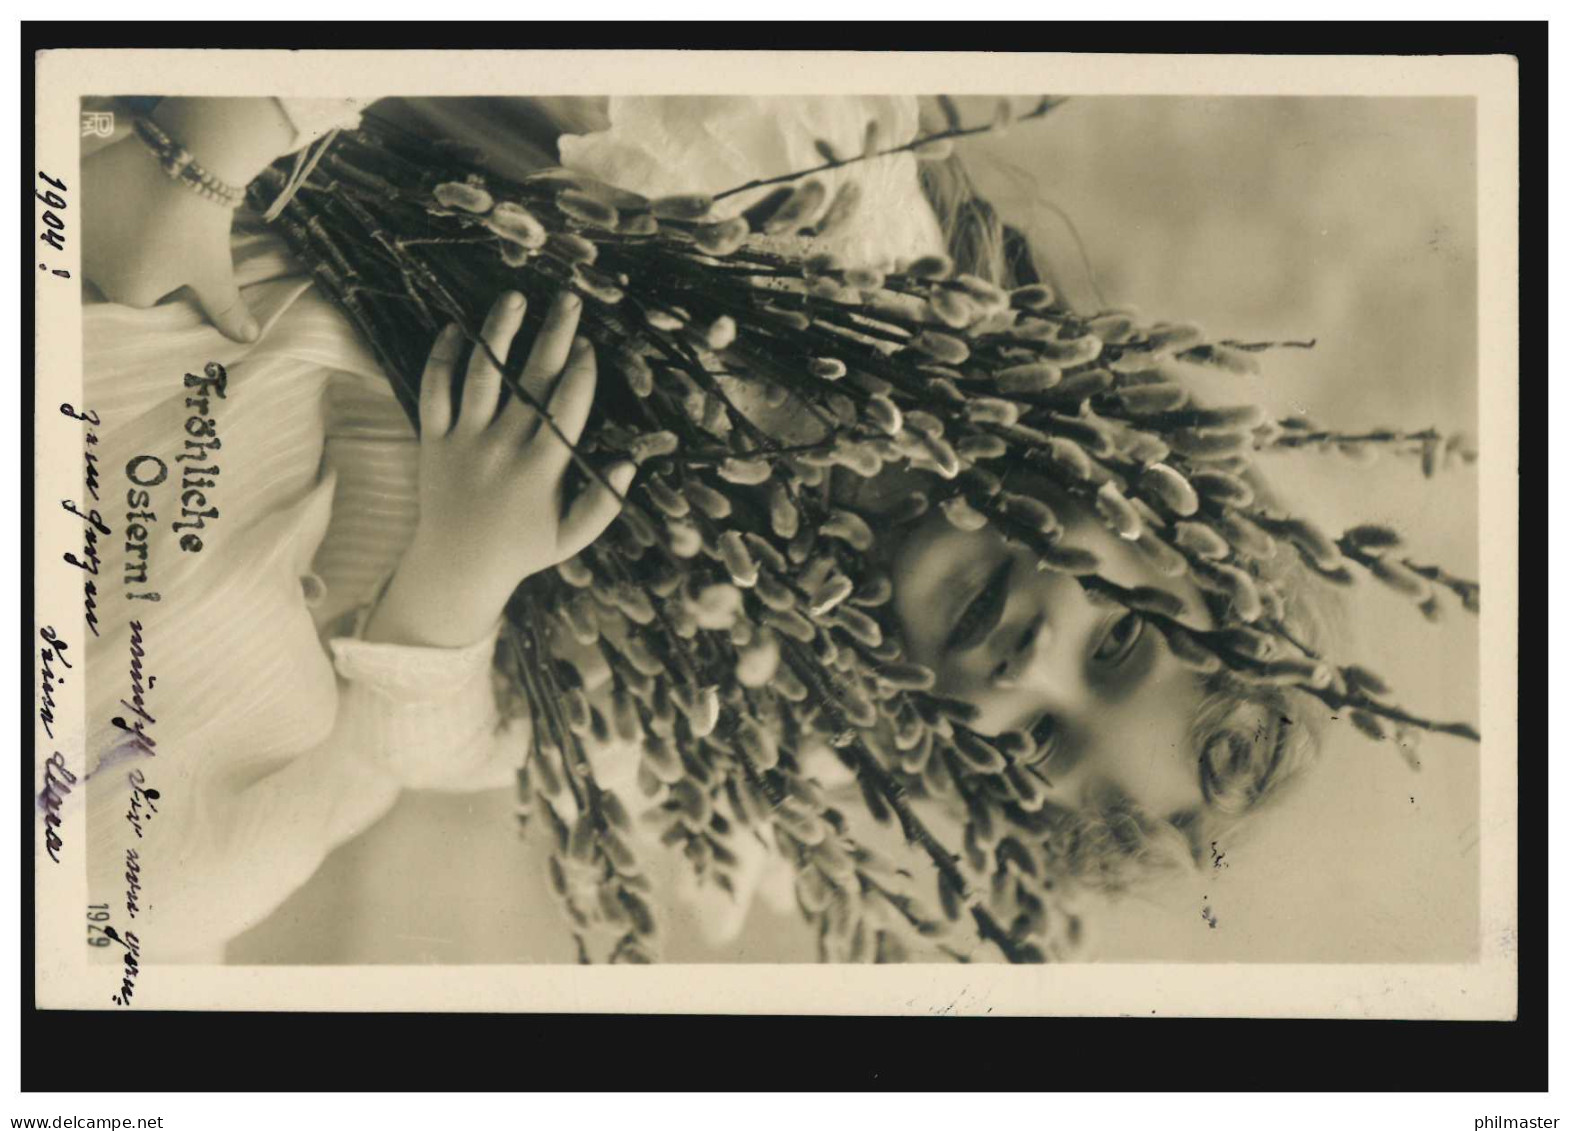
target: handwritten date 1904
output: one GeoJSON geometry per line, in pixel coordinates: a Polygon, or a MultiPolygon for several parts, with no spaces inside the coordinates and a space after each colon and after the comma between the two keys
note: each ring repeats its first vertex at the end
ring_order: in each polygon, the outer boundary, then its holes
{"type": "MultiPolygon", "coordinates": [[[[49,189],[35,189],[35,197],[48,207],[40,216],[44,229],[38,237],[40,241],[57,251],[64,251],[66,244],[65,234],[66,223],[59,213],[66,211],[67,202],[63,194],[68,190],[64,182],[39,171],[37,178],[53,188],[49,189]]],[[[68,279],[72,276],[68,269],[56,268],[51,272],[56,276],[68,279]]],[[[49,270],[48,264],[40,262],[38,267],[42,271],[49,270]]]]}

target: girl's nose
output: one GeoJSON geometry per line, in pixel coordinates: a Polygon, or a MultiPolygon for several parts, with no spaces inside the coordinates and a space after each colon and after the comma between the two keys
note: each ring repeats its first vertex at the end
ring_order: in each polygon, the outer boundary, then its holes
{"type": "Polygon", "coordinates": [[[1036,656],[1051,643],[1051,626],[1041,612],[1021,625],[1013,639],[1005,642],[1005,650],[997,666],[994,684],[1000,690],[1016,689],[1024,680],[1034,665],[1036,656]]]}

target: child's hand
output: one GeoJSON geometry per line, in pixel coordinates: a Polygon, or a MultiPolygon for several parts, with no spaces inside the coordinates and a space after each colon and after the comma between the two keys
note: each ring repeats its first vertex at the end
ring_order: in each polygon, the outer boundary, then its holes
{"type": "MultiPolygon", "coordinates": [[[[237,289],[229,241],[234,213],[171,179],[144,145],[132,135],[92,153],[83,162],[83,273],[110,301],[140,308],[151,306],[175,290],[188,287],[200,309],[224,335],[239,341],[255,341],[260,331],[237,289]]],[[[289,146],[295,132],[273,98],[165,98],[151,116],[213,175],[232,185],[245,185],[289,146]]]]}
{"type": "MultiPolygon", "coordinates": [[[[621,463],[605,473],[616,494],[594,481],[569,502],[563,497],[564,476],[572,461],[569,450],[532,407],[512,396],[498,412],[503,376],[482,349],[475,348],[468,363],[459,408],[454,412],[451,388],[464,337],[452,326],[437,339],[421,382],[420,517],[415,537],[367,630],[365,639],[453,647],[475,643],[500,615],[508,597],[522,579],[565,560],[592,542],[620,512],[618,498],[630,486],[636,467],[621,463]]],[[[575,444],[589,416],[596,382],[595,354],[587,339],[574,337],[582,303],[569,292],[553,304],[524,366],[520,383],[548,411],[565,437],[575,444]]],[[[507,293],[492,308],[481,335],[497,358],[505,359],[525,314],[523,296],[507,293]]]]}
{"type": "Polygon", "coordinates": [[[195,194],[166,175],[151,153],[133,136],[102,149],[83,160],[84,195],[83,272],[108,300],[137,308],[148,308],[175,290],[188,286],[202,312],[229,338],[253,342],[259,332],[235,285],[230,244],[233,211],[195,194]]]}

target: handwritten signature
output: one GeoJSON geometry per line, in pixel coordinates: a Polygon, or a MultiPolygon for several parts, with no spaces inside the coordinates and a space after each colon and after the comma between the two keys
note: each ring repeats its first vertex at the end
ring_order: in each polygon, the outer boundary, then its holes
{"type": "Polygon", "coordinates": [[[77,782],[77,777],[66,767],[63,754],[56,750],[45,763],[45,784],[37,799],[38,806],[45,814],[45,832],[46,850],[55,864],[60,862],[59,853],[64,844],[58,832],[62,824],[59,813],[63,801],[77,782]]]}

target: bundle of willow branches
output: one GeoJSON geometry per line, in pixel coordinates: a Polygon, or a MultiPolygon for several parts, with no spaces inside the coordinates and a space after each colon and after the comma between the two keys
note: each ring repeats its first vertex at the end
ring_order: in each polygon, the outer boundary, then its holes
{"type": "MultiPolygon", "coordinates": [[[[1249,374],[1271,344],[1208,340],[1196,327],[1072,310],[1039,282],[1007,292],[932,255],[879,272],[792,250],[866,206],[853,179],[831,195],[819,173],[899,151],[941,157],[954,138],[1002,125],[964,126],[951,116],[948,128],[901,146],[846,156],[821,143],[822,166],[723,192],[650,199],[559,168],[514,182],[486,173],[477,154],[369,121],[338,136],[277,216],[285,237],[378,356],[416,428],[419,377],[436,332],[457,321],[477,348],[485,308],[503,288],[524,292],[532,319],[563,286],[584,298],[583,330],[598,346],[601,375],[595,414],[574,453],[577,474],[604,482],[598,469],[630,456],[641,468],[619,519],[595,547],[518,588],[497,662],[532,726],[519,777],[523,815],[542,814],[556,841],[549,867],[586,961],[589,931],[610,931],[612,961],[650,961],[657,927],[626,804],[596,779],[584,747],[618,738],[640,748],[639,783],[667,817],[663,840],[728,889],[743,828],[764,828],[797,871],[796,894],[828,960],[897,961],[912,934],[941,939],[966,922],[1010,961],[1042,961],[1076,931],[1055,906],[1040,750],[1026,734],[977,734],[973,708],[935,693],[931,671],[904,660],[888,607],[892,587],[877,555],[878,527],[915,520],[934,507],[962,530],[990,524],[1095,595],[1139,613],[1189,666],[1314,697],[1374,738],[1430,730],[1476,738],[1470,726],[1429,720],[1394,703],[1376,674],[1319,656],[1290,629],[1267,560],[1288,553],[1336,585],[1366,574],[1434,614],[1449,597],[1476,611],[1478,586],[1408,557],[1394,530],[1366,524],[1331,537],[1304,517],[1264,507],[1247,474],[1256,451],[1298,447],[1415,452],[1428,468],[1468,451],[1437,432],[1340,434],[1299,418],[1271,422],[1252,404],[1206,407],[1192,401],[1172,365],[1186,362],[1249,374]],[[1046,502],[1007,490],[1005,472],[1020,466],[1086,505],[1166,576],[1188,575],[1208,597],[1219,627],[1201,632],[1177,623],[1180,602],[1162,589],[1114,584],[1046,502]],[[938,910],[860,842],[802,765],[805,753],[827,746],[854,773],[870,815],[898,825],[935,868],[938,910]],[[886,468],[919,469],[929,483],[880,516],[861,513],[830,489],[833,476],[874,477],[886,468]],[[910,800],[945,799],[965,817],[963,854],[938,839],[910,800]],[[609,668],[609,699],[590,700],[580,667],[586,649],[609,668]],[[766,421],[788,413],[811,439],[784,443],[766,421]],[[722,199],[748,191],[754,204],[722,217],[722,199]]],[[[276,201],[289,177],[277,166],[251,188],[258,207],[276,201]]],[[[538,409],[512,366],[507,387],[538,409]]],[[[1022,118],[1043,118],[1058,102],[1046,98],[1022,118]]]]}

